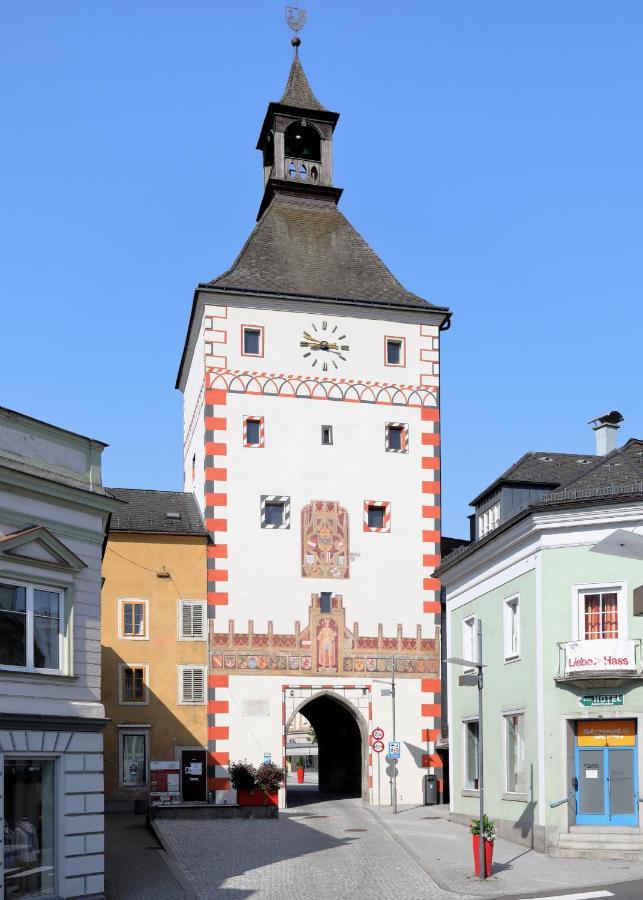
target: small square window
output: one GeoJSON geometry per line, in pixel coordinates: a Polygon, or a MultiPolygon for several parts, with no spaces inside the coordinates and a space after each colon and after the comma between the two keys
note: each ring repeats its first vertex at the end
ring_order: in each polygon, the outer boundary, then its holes
{"type": "Polygon", "coordinates": [[[259,326],[242,326],[242,354],[252,356],[263,356],[263,328],[259,326]]]}
{"type": "Polygon", "coordinates": [[[268,529],[290,529],[290,498],[276,495],[262,495],[260,508],[261,512],[261,527],[268,529]]]}
{"type": "Polygon", "coordinates": [[[332,426],[328,425],[322,425],[321,430],[321,441],[322,445],[333,445],[333,431],[332,426]]]}
{"type": "Polygon", "coordinates": [[[390,532],[390,502],[386,501],[366,501],[364,505],[364,531],[385,532],[390,532]]]}
{"type": "Polygon", "coordinates": [[[404,453],[408,453],[408,425],[404,423],[387,423],[385,434],[385,448],[387,452],[404,453]]]}
{"type": "Polygon", "coordinates": [[[265,447],[264,432],[264,421],[263,417],[244,416],[243,423],[243,443],[245,447],[265,447]]]}
{"type": "Polygon", "coordinates": [[[403,338],[385,337],[385,364],[389,366],[405,366],[405,342],[403,338]]]}

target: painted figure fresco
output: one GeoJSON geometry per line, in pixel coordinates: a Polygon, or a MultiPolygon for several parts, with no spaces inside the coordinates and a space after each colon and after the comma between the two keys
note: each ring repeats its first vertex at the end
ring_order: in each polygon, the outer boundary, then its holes
{"type": "Polygon", "coordinates": [[[302,577],[331,578],[349,578],[349,556],[348,513],[337,501],[311,501],[301,512],[302,577]]]}
{"type": "Polygon", "coordinates": [[[338,666],[337,661],[338,656],[337,647],[337,642],[338,634],[337,625],[332,618],[322,618],[317,627],[317,664],[318,670],[330,670],[337,671],[338,666]]]}

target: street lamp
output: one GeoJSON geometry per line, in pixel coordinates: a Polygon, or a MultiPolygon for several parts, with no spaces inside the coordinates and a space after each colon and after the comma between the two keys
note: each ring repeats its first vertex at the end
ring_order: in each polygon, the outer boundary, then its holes
{"type": "Polygon", "coordinates": [[[477,758],[478,768],[480,839],[479,846],[479,862],[480,878],[485,880],[486,876],[484,841],[484,789],[483,766],[483,676],[482,651],[482,628],[481,619],[476,618],[477,630],[477,662],[456,657],[447,658],[446,663],[476,669],[475,673],[460,675],[458,681],[460,686],[478,686],[478,735],[477,758]]]}

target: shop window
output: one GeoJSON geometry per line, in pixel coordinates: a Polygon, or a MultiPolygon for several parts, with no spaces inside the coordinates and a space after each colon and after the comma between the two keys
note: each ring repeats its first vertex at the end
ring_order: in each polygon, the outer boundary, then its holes
{"type": "Polygon", "coordinates": [[[262,495],[260,505],[261,527],[267,529],[290,529],[290,498],[285,496],[277,495],[262,495]]]}
{"type": "Polygon", "coordinates": [[[404,423],[387,423],[385,427],[385,448],[387,452],[408,453],[408,425],[404,423]]]}
{"type": "Polygon", "coordinates": [[[391,337],[386,336],[385,339],[385,365],[390,366],[405,366],[405,338],[391,337]]]}
{"type": "Polygon", "coordinates": [[[364,502],[364,507],[363,530],[369,532],[381,532],[386,533],[390,532],[391,522],[391,505],[389,501],[373,500],[364,502]]]}
{"type": "Polygon", "coordinates": [[[472,720],[464,722],[465,766],[465,790],[479,790],[478,744],[479,738],[479,729],[477,720],[472,720]]]}
{"type": "Polygon", "coordinates": [[[121,664],[119,667],[119,703],[124,705],[133,704],[148,704],[148,689],[147,668],[147,664],[121,664]]]}
{"type": "Polygon", "coordinates": [[[55,761],[43,758],[13,758],[6,756],[4,764],[4,897],[8,899],[56,894],[55,820],[55,761]]]}
{"type": "Polygon", "coordinates": [[[206,605],[204,601],[190,600],[180,600],[178,603],[178,625],[179,639],[184,640],[201,640],[206,638],[206,605]]]}
{"type": "Polygon", "coordinates": [[[263,356],[263,338],[264,330],[262,326],[242,325],[242,355],[249,356],[263,356]]]}
{"type": "Polygon", "coordinates": [[[505,780],[506,792],[522,794],[526,793],[525,762],[524,713],[515,713],[504,716],[505,746],[505,780]]]}
{"type": "Polygon", "coordinates": [[[62,669],[63,651],[63,598],[61,592],[47,588],[0,582],[0,666],[30,670],[44,670],[59,673],[62,669]]]}
{"type": "Polygon", "coordinates": [[[148,779],[148,732],[144,730],[140,731],[127,729],[121,730],[119,739],[120,745],[119,749],[120,763],[120,784],[124,787],[146,787],[148,779]]]}
{"type": "Polygon", "coordinates": [[[201,666],[178,666],[179,673],[178,677],[179,687],[179,704],[203,704],[206,700],[206,668],[201,666]]]}

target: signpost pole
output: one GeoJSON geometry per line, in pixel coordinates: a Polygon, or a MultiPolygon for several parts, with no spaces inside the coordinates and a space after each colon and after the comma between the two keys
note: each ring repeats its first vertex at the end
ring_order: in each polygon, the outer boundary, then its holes
{"type": "Polygon", "coordinates": [[[378,808],[381,808],[381,754],[378,752],[377,757],[378,766],[377,767],[378,771],[377,775],[378,789],[378,808]]]}
{"type": "MultiPolygon", "coordinates": [[[[392,739],[396,742],[396,683],[395,679],[396,669],[396,659],[393,654],[392,661],[392,679],[391,684],[392,690],[391,694],[392,698],[392,739]]],[[[392,785],[393,801],[393,813],[397,814],[397,763],[393,763],[393,781],[392,785]]]]}
{"type": "Polygon", "coordinates": [[[481,618],[477,618],[477,627],[478,697],[478,771],[479,793],[480,838],[479,847],[479,856],[480,876],[481,880],[486,879],[484,828],[484,783],[483,760],[483,679],[482,656],[482,625],[481,618]]]}

